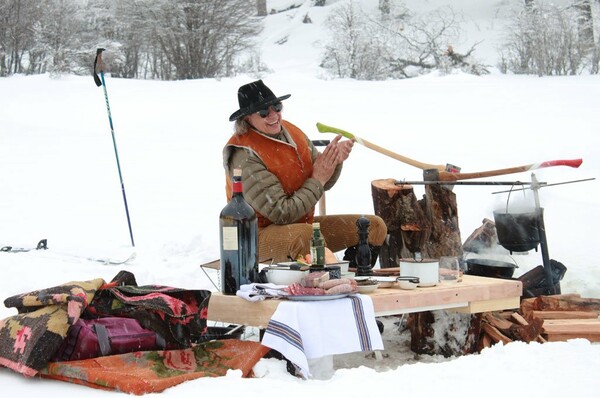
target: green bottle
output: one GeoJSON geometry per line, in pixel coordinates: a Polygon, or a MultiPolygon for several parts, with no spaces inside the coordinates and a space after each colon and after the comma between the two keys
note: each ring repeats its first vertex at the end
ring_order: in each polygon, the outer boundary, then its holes
{"type": "Polygon", "coordinates": [[[313,268],[325,268],[325,241],[321,233],[320,228],[320,224],[316,222],[312,224],[313,228],[313,235],[310,242],[311,266],[313,268]]]}

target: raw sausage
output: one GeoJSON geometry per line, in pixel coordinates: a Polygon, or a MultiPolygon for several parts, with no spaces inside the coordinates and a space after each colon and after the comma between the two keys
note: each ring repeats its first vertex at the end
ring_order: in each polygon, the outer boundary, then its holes
{"type": "Polygon", "coordinates": [[[351,284],[351,280],[348,278],[342,278],[340,279],[331,279],[320,284],[319,283],[319,287],[326,289],[328,289],[341,284],[351,284]]]}
{"type": "Polygon", "coordinates": [[[343,283],[335,286],[326,290],[325,293],[328,295],[332,295],[346,293],[350,293],[354,291],[354,290],[353,286],[349,283],[343,283]]]}

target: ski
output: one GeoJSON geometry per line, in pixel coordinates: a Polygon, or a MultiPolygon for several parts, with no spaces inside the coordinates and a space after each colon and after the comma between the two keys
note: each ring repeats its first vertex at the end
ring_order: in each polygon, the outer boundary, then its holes
{"type": "Polygon", "coordinates": [[[135,260],[136,256],[137,256],[136,252],[132,252],[127,258],[123,259],[119,259],[107,257],[105,258],[83,257],[89,261],[93,261],[101,263],[105,265],[120,265],[129,263],[135,260]]]}
{"type": "Polygon", "coordinates": [[[137,255],[136,252],[127,253],[126,256],[121,257],[109,256],[90,256],[66,253],[58,253],[48,249],[47,239],[43,239],[38,242],[37,247],[20,247],[6,246],[0,247],[0,252],[13,253],[23,253],[41,250],[49,250],[49,253],[61,257],[73,258],[95,262],[107,265],[120,265],[129,263],[134,261],[137,255]]]}

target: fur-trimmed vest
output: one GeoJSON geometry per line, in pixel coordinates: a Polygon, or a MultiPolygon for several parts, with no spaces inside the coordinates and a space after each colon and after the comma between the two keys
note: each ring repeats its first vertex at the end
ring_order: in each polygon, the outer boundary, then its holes
{"type": "MultiPolygon", "coordinates": [[[[248,149],[257,154],[268,170],[278,178],[286,194],[293,195],[312,174],[313,169],[311,151],[304,133],[296,126],[282,119],[282,124],[292,138],[293,144],[266,137],[252,129],[241,135],[233,135],[226,144],[248,149]]],[[[302,223],[312,223],[315,210],[314,206],[309,212],[295,222],[302,223]]],[[[272,224],[270,220],[257,212],[259,228],[272,224]]],[[[227,200],[231,200],[232,188],[230,178],[226,177],[226,185],[227,200]]]]}

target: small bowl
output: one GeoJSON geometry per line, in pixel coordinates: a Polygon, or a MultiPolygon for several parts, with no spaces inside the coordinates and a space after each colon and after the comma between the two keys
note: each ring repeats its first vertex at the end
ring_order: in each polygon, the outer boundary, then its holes
{"type": "Polygon", "coordinates": [[[378,287],[380,285],[376,282],[372,282],[371,284],[358,284],[357,287],[357,292],[362,294],[366,294],[374,292],[378,287]]]}
{"type": "Polygon", "coordinates": [[[396,278],[397,281],[400,288],[406,290],[412,290],[417,288],[420,282],[419,278],[418,277],[406,276],[401,276],[396,278]]]}
{"type": "Polygon", "coordinates": [[[267,281],[276,285],[290,285],[294,283],[301,283],[301,282],[305,275],[307,275],[308,271],[295,270],[284,268],[270,267],[266,267],[266,273],[267,281]]]}

